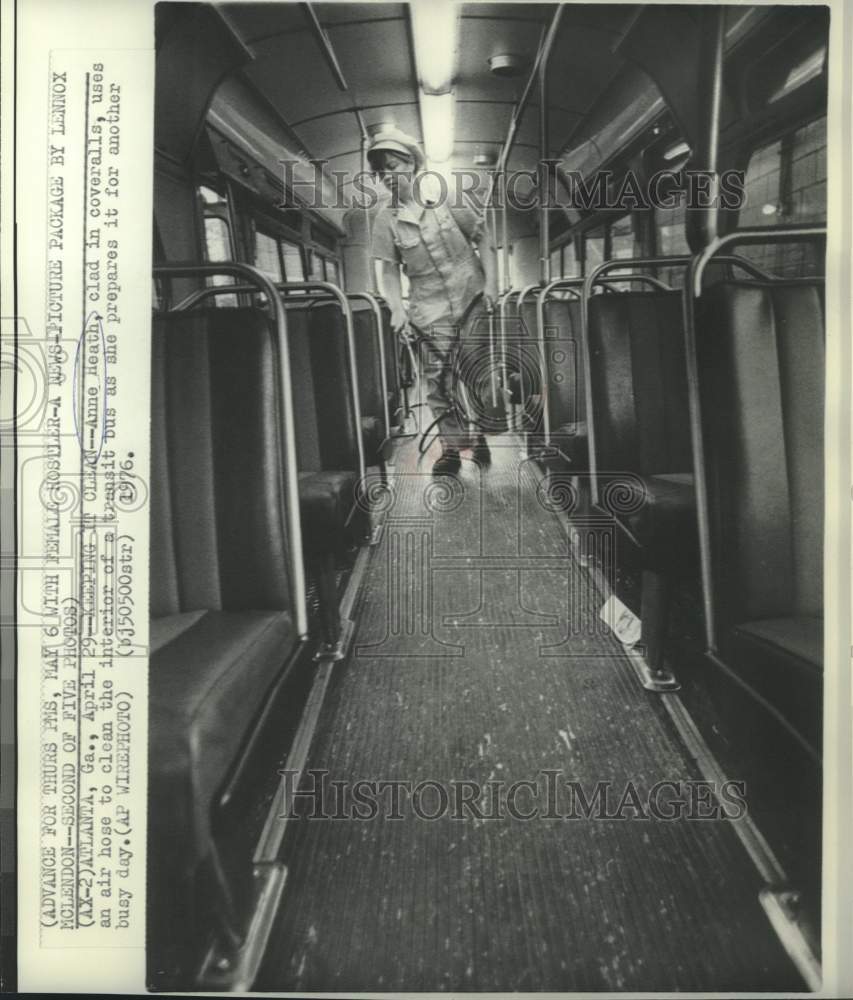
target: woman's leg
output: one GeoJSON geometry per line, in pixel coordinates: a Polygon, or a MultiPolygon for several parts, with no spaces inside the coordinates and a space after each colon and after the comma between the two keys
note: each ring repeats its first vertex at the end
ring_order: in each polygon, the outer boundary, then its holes
{"type": "Polygon", "coordinates": [[[421,340],[421,367],[427,383],[427,401],[434,418],[439,420],[437,428],[444,451],[457,451],[467,445],[469,436],[465,430],[464,415],[461,411],[461,401],[457,399],[454,383],[454,370],[458,346],[458,332],[452,328],[436,327],[421,340]]]}

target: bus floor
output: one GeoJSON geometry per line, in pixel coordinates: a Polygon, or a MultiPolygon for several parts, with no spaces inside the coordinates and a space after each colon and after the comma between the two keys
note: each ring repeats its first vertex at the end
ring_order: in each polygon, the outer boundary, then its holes
{"type": "MultiPolygon", "coordinates": [[[[433,480],[410,440],[397,450],[379,543],[373,548],[354,612],[358,625],[348,659],[335,666],[302,777],[301,792],[280,851],[288,872],[284,893],[254,990],[288,991],[570,991],[585,990],[705,991],[800,990],[803,985],[758,902],[762,881],[726,817],[658,819],[649,811],[655,785],[668,780],[662,803],[695,798],[701,774],[655,694],[643,689],[624,652],[598,617],[601,599],[584,567],[571,556],[564,520],[537,489],[540,476],[511,436],[492,439],[494,463],[487,471],[464,459],[459,481],[433,480]],[[377,792],[375,818],[353,818],[356,781],[390,782],[377,792]],[[307,818],[312,811],[348,818],[307,818]],[[512,816],[509,789],[517,785],[512,816]]],[[[693,811],[708,817],[707,800],[693,811]]]]}

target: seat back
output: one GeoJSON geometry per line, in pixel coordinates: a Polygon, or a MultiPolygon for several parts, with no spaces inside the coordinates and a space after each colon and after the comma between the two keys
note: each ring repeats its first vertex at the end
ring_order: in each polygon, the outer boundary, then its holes
{"type": "MultiPolygon", "coordinates": [[[[537,293],[527,295],[520,311],[516,300],[510,301],[507,305],[507,340],[512,346],[514,338],[521,340],[526,346],[527,352],[531,357],[538,356],[538,333],[536,307],[536,301],[537,293]]],[[[539,394],[541,390],[540,381],[540,375],[535,378],[529,378],[530,384],[524,387],[522,398],[526,399],[530,393],[539,394]]]]}
{"type": "Polygon", "coordinates": [[[358,469],[358,456],[348,349],[344,319],[337,304],[299,297],[286,302],[293,393],[294,419],[299,472],[314,472],[323,470],[354,471],[358,469]]]}
{"type": "Polygon", "coordinates": [[[517,317],[520,321],[524,337],[529,340],[534,340],[538,337],[537,330],[536,299],[537,292],[526,296],[520,311],[518,309],[517,300],[511,300],[507,305],[507,315],[517,317]]]}
{"type": "Polygon", "coordinates": [[[585,420],[586,398],[584,379],[582,340],[580,334],[580,301],[576,299],[562,300],[548,298],[544,304],[544,334],[545,360],[548,383],[548,414],[552,431],[569,424],[576,424],[585,420]]]}
{"type": "MultiPolygon", "coordinates": [[[[382,333],[385,352],[386,380],[388,395],[389,414],[393,425],[395,421],[395,415],[402,402],[402,394],[400,384],[400,372],[399,368],[400,352],[400,344],[399,339],[391,327],[390,316],[390,311],[386,305],[380,303],[380,309],[382,317],[382,333]]],[[[401,423],[403,414],[398,414],[401,423]]]]}
{"type": "Polygon", "coordinates": [[[312,370],[309,302],[301,299],[286,303],[289,356],[291,367],[294,427],[299,472],[318,472],[322,467],[317,409],[312,370]]]}
{"type": "Polygon", "coordinates": [[[355,301],[352,305],[355,332],[357,363],[359,382],[359,396],[362,417],[374,417],[382,421],[384,428],[384,404],[382,390],[382,360],[380,356],[376,317],[371,306],[366,302],[355,301]]]}
{"type": "Polygon", "coordinates": [[[765,283],[727,281],[705,291],[697,315],[697,347],[718,605],[725,608],[731,621],[749,621],[790,616],[819,616],[822,612],[824,358],[824,309],[821,284],[765,283]]]}
{"type": "Polygon", "coordinates": [[[538,339],[536,315],[536,293],[527,295],[519,311],[517,297],[510,298],[505,304],[505,318],[506,339],[511,379],[515,401],[524,405],[533,395],[538,399],[541,393],[541,376],[538,370],[538,339]]]}
{"type": "Polygon", "coordinates": [[[588,343],[596,458],[598,469],[603,472],[630,472],[645,476],[692,472],[692,465],[681,298],[678,292],[624,292],[591,296],[588,305],[588,343]]]}
{"type": "Polygon", "coordinates": [[[154,319],[152,344],[150,606],[152,618],[199,610],[288,610],[291,606],[287,536],[284,523],[281,424],[272,336],[266,317],[253,309],[212,309],[204,311],[168,315],[154,319]]]}
{"type": "Polygon", "coordinates": [[[325,470],[358,471],[358,437],[360,430],[355,421],[353,406],[353,388],[345,320],[338,304],[326,301],[316,301],[309,307],[311,368],[315,400],[321,468],[325,470]]]}

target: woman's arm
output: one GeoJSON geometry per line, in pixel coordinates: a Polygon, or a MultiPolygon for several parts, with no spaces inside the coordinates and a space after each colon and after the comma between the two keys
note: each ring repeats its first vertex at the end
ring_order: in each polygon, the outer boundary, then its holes
{"type": "Polygon", "coordinates": [[[387,301],[391,312],[391,321],[392,329],[398,333],[404,328],[407,319],[402,299],[402,293],[399,264],[383,259],[381,273],[382,293],[387,301]]]}
{"type": "Polygon", "coordinates": [[[487,226],[480,235],[477,241],[478,249],[485,276],[484,297],[484,302],[487,308],[494,309],[497,303],[499,291],[498,286],[498,277],[497,254],[491,234],[487,226]]]}

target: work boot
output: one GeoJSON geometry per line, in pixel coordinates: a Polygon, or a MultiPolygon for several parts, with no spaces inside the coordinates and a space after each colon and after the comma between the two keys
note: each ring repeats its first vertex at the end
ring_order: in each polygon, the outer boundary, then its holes
{"type": "Polygon", "coordinates": [[[491,453],[485,435],[479,435],[476,443],[472,451],[472,458],[475,463],[482,467],[488,467],[491,463],[491,453]]]}
{"type": "Polygon", "coordinates": [[[454,448],[445,448],[440,456],[435,462],[432,468],[432,473],[435,476],[448,475],[453,475],[459,471],[461,466],[460,456],[458,450],[454,448]]]}

